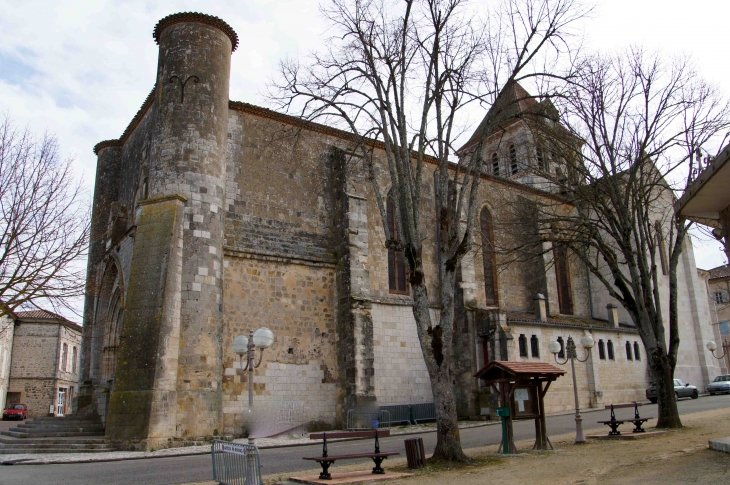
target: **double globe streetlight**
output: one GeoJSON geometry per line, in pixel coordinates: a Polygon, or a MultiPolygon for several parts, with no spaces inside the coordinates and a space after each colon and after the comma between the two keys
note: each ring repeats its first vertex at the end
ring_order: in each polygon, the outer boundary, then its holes
{"type": "Polygon", "coordinates": [[[548,345],[548,349],[554,356],[556,363],[563,365],[570,361],[571,366],[575,405],[576,438],[574,443],[584,443],[586,440],[583,433],[582,424],[582,418],[580,412],[576,381],[575,364],[575,359],[579,362],[585,362],[590,358],[591,350],[594,345],[594,339],[587,334],[579,341],[586,352],[586,356],[583,360],[577,357],[576,346],[571,336],[568,338],[565,350],[565,357],[562,362],[558,360],[558,355],[562,348],[561,342],[553,341],[548,345]]]}
{"type": "Polygon", "coordinates": [[[240,335],[235,338],[233,342],[233,350],[239,357],[241,368],[244,371],[248,370],[249,397],[249,408],[253,407],[253,373],[254,369],[259,367],[262,361],[263,353],[264,349],[268,348],[274,343],[274,333],[266,327],[262,327],[254,332],[252,328],[248,337],[244,335],[240,335]],[[260,352],[258,362],[255,364],[255,350],[257,347],[260,352]],[[243,364],[243,356],[246,355],[246,365],[243,364]]]}

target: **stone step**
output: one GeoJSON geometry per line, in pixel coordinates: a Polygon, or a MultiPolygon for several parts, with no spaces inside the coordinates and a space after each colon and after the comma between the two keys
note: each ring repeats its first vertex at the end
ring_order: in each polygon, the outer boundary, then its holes
{"type": "Polygon", "coordinates": [[[86,424],[90,423],[99,425],[102,423],[97,420],[80,420],[57,421],[48,421],[28,420],[21,423],[25,425],[45,426],[70,425],[82,423],[86,424]]]}
{"type": "Polygon", "coordinates": [[[112,447],[100,449],[79,449],[69,450],[68,448],[58,449],[46,449],[40,450],[32,448],[16,448],[10,449],[0,448],[0,455],[5,454],[29,454],[44,453],[42,454],[51,453],[93,453],[110,452],[115,451],[112,447]]]}
{"type": "Polygon", "coordinates": [[[105,431],[103,427],[99,425],[84,425],[80,426],[19,426],[8,429],[11,431],[26,432],[30,433],[40,431],[53,431],[57,432],[64,431],[89,431],[94,430],[102,432],[105,431]]]}
{"type": "Polygon", "coordinates": [[[93,437],[67,437],[45,438],[16,438],[4,436],[0,436],[0,446],[4,444],[10,445],[21,444],[27,444],[31,445],[36,444],[67,444],[71,443],[80,444],[102,444],[106,442],[103,436],[93,437]]]}
{"type": "Polygon", "coordinates": [[[40,450],[45,449],[64,449],[68,450],[87,449],[105,449],[111,447],[105,443],[88,444],[78,443],[48,444],[42,444],[22,442],[21,443],[11,444],[0,444],[0,450],[19,449],[19,448],[26,449],[36,449],[40,450]]]}
{"type": "Polygon", "coordinates": [[[47,432],[40,432],[42,431],[31,433],[26,432],[10,431],[0,431],[1,435],[9,436],[17,438],[22,438],[59,437],[65,437],[88,436],[103,436],[103,432],[95,431],[81,431],[47,432]]]}

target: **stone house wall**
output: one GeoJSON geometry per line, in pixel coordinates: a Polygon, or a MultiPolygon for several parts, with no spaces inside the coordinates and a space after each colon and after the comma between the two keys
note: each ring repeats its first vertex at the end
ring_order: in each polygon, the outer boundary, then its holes
{"type": "Polygon", "coordinates": [[[16,327],[13,345],[13,356],[10,374],[10,392],[20,392],[20,400],[29,406],[29,418],[48,415],[51,405],[56,406],[59,388],[65,388],[67,401],[65,409],[67,414],[72,412],[71,401],[78,388],[78,359],[76,373],[72,372],[73,348],[79,352],[81,344],[81,330],[53,322],[36,322],[20,321],[16,327]],[[67,360],[67,370],[61,369],[62,350],[65,343],[68,349],[67,360]]]}

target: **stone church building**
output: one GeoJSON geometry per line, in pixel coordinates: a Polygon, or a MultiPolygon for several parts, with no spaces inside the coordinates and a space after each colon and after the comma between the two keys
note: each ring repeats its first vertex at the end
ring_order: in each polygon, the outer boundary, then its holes
{"type": "MultiPolygon", "coordinates": [[[[234,337],[265,325],[276,337],[254,376],[255,405],[274,407],[287,402],[302,403],[308,419],[322,426],[343,426],[347,411],[363,403],[400,404],[432,402],[429,380],[416,334],[409,293],[400,258],[385,248],[382,224],[364,169],[352,154],[354,139],[350,133],[229,99],[231,54],[239,47],[236,32],[221,19],[201,14],[183,13],[162,18],[153,31],[160,52],[155,84],[147,99],[120,138],[99,143],[93,150],[98,155],[83,333],[79,410],[97,412],[105,423],[107,438],[121,447],[135,449],[163,448],[177,441],[243,433],[248,402],[248,380],[231,345],[234,337]]],[[[627,316],[571,256],[555,250],[529,260],[506,264],[491,250],[504,204],[517,198],[562,200],[529,170],[536,164],[551,165],[550,157],[536,152],[528,127],[518,120],[501,129],[498,146],[487,144],[488,168],[481,182],[475,249],[462,262],[456,338],[457,378],[454,384],[461,416],[488,416],[494,403],[472,375],[490,359],[552,362],[547,343],[591,333],[597,343],[588,362],[576,368],[582,407],[641,399],[649,378],[640,338],[627,316]]],[[[700,387],[719,371],[703,345],[712,331],[689,243],[680,263],[682,340],[677,376],[700,387]]],[[[555,382],[546,400],[547,412],[570,410],[573,405],[570,375],[555,382]]],[[[423,183],[423,221],[433,221],[433,183],[423,183]]],[[[425,244],[427,274],[434,274],[436,256],[431,241],[425,244]]],[[[376,159],[383,156],[380,144],[373,142],[376,159]]],[[[502,95],[519,97],[519,85],[502,95]]]]}

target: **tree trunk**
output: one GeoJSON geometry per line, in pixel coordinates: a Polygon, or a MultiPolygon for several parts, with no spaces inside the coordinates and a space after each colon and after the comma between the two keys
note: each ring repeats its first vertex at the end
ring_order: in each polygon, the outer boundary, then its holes
{"type": "MultiPolygon", "coordinates": [[[[414,301],[413,312],[417,327],[419,340],[431,383],[436,413],[437,433],[437,445],[431,460],[438,461],[469,462],[468,458],[464,453],[461,447],[456,406],[450,369],[453,345],[452,341],[453,333],[453,298],[446,297],[441,311],[439,324],[432,327],[428,296],[422,271],[421,252],[415,250],[407,254],[412,256],[409,260],[411,267],[410,281],[414,301]]],[[[444,280],[449,287],[453,286],[453,275],[449,274],[444,280]]]]}
{"type": "Polygon", "coordinates": [[[655,381],[657,390],[658,408],[657,428],[676,429],[682,428],[682,424],[679,416],[676,399],[673,380],[674,370],[674,366],[660,345],[652,354],[650,364],[655,381]]]}
{"type": "Polygon", "coordinates": [[[437,372],[435,376],[431,376],[431,382],[436,411],[437,429],[437,444],[430,461],[446,461],[465,462],[469,461],[462,449],[459,432],[455,399],[448,372],[437,372]]]}

